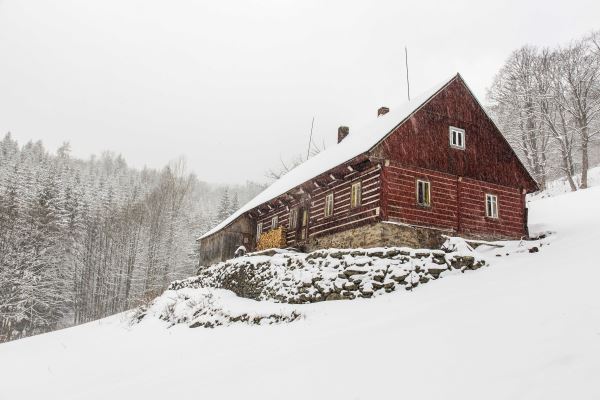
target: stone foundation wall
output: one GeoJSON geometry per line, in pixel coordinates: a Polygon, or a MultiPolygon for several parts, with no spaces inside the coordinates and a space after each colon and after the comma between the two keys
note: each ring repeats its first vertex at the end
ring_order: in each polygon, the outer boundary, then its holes
{"type": "Polygon", "coordinates": [[[442,236],[446,232],[439,230],[385,222],[377,222],[366,225],[315,238],[311,238],[307,246],[307,251],[312,251],[325,248],[352,248],[389,247],[397,247],[428,248],[433,249],[441,247],[445,240],[442,236]]]}

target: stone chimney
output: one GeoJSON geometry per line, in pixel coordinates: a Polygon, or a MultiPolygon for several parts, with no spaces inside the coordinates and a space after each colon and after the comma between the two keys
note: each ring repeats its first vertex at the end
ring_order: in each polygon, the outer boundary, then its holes
{"type": "Polygon", "coordinates": [[[378,109],[377,116],[378,117],[383,116],[389,112],[389,108],[387,107],[381,107],[378,109]]]}
{"type": "Polygon", "coordinates": [[[349,127],[345,126],[340,126],[338,129],[338,143],[340,143],[343,139],[347,137],[349,133],[349,127]]]}

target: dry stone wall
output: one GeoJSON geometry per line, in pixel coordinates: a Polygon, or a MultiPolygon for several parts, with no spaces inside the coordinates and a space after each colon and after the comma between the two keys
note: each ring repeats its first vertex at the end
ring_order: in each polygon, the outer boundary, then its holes
{"type": "Polygon", "coordinates": [[[248,255],[216,264],[198,271],[198,276],[174,282],[170,285],[169,290],[206,287],[227,289],[239,296],[257,300],[271,300],[283,303],[309,303],[328,300],[354,299],[359,297],[366,298],[397,290],[411,290],[418,286],[439,278],[451,271],[461,271],[474,270],[486,265],[486,261],[467,250],[448,249],[444,250],[413,249],[405,247],[389,247],[366,249],[338,249],[318,250],[311,253],[282,252],[272,255],[248,255]]]}

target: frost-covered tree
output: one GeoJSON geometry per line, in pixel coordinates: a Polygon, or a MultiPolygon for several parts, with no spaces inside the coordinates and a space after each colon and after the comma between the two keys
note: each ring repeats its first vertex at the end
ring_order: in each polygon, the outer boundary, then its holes
{"type": "Polygon", "coordinates": [[[237,193],[234,193],[233,197],[232,198],[229,210],[229,214],[232,214],[236,212],[240,207],[239,201],[239,197],[237,193]]]}
{"type": "Polygon", "coordinates": [[[177,160],[161,170],[129,168],[122,157],[108,152],[85,161],[72,157],[67,142],[53,154],[49,154],[40,142],[30,142],[21,147],[8,133],[0,142],[0,342],[85,322],[129,309],[151,298],[164,289],[171,280],[188,276],[195,271],[197,259],[196,237],[212,227],[224,190],[245,202],[263,188],[255,183],[226,187],[207,184],[186,172],[184,160],[177,160]]]}
{"type": "Polygon", "coordinates": [[[229,191],[226,187],[222,193],[217,214],[217,222],[220,222],[226,219],[230,215],[231,211],[231,205],[229,195],[229,191]]]}

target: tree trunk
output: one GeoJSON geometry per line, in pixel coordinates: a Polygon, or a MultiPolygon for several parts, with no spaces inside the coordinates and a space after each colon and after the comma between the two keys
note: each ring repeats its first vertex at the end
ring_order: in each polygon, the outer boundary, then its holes
{"type": "Polygon", "coordinates": [[[582,167],[581,176],[581,188],[585,190],[588,186],[588,180],[587,178],[589,166],[588,141],[587,136],[587,127],[583,127],[584,134],[584,138],[583,136],[581,145],[582,155],[582,162],[581,169],[582,167]]]}

